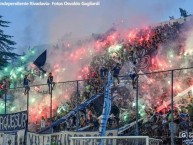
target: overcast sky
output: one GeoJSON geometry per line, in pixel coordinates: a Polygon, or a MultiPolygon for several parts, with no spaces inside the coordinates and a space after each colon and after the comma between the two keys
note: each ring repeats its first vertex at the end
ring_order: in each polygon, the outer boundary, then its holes
{"type": "MultiPolygon", "coordinates": [[[[11,22],[11,23],[9,28],[4,29],[6,33],[12,35],[17,43],[17,47],[20,48],[24,46],[31,46],[49,43],[56,41],[64,35],[71,32],[73,37],[78,38],[91,35],[93,33],[101,33],[107,30],[112,27],[113,23],[118,24],[123,21],[122,26],[126,28],[133,26],[137,27],[143,25],[147,25],[152,23],[156,23],[169,20],[169,16],[173,16],[176,18],[180,17],[179,7],[186,9],[189,13],[193,13],[193,0],[100,0],[100,6],[83,7],[79,6],[52,7],[34,7],[16,6],[10,7],[0,6],[0,14],[5,18],[3,19],[11,22]]],[[[12,1],[19,1],[17,0],[9,0],[12,1]]],[[[28,1],[26,0],[19,0],[22,1],[28,1]]],[[[98,0],[93,0],[93,2],[96,1],[98,0]]]]}

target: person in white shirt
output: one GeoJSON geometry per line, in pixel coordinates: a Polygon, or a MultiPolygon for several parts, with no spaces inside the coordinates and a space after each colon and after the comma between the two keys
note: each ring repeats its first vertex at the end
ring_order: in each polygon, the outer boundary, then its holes
{"type": "Polygon", "coordinates": [[[136,63],[134,60],[134,62],[130,61],[129,64],[129,68],[130,66],[129,71],[129,75],[132,80],[133,89],[136,89],[136,84],[137,76],[136,65],[135,67],[136,63]]]}
{"type": "Polygon", "coordinates": [[[46,124],[46,122],[43,116],[42,115],[41,122],[41,128],[45,128],[46,124]]]}

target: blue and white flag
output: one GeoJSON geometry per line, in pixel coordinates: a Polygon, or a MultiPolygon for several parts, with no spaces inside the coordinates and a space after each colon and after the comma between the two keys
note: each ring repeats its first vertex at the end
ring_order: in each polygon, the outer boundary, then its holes
{"type": "MultiPolygon", "coordinates": [[[[99,131],[99,133],[101,137],[104,136],[105,136],[106,128],[107,123],[111,109],[111,88],[112,80],[110,71],[109,70],[108,77],[108,82],[106,87],[105,94],[103,109],[101,121],[99,131]]],[[[103,141],[102,139],[100,144],[103,144],[104,140],[103,141]]]]}

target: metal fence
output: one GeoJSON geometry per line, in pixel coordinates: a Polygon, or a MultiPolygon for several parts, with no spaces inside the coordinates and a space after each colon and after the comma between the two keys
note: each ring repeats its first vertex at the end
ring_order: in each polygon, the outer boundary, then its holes
{"type": "MultiPolygon", "coordinates": [[[[132,87],[132,83],[129,76],[120,76],[120,84],[118,85],[112,86],[112,108],[111,113],[113,112],[114,116],[111,116],[109,123],[108,130],[113,128],[112,122],[116,120],[111,119],[117,116],[117,125],[113,126],[119,129],[123,129],[122,133],[127,134],[134,129],[134,135],[147,135],[154,138],[167,137],[171,137],[171,144],[174,144],[174,136],[177,136],[179,131],[184,129],[189,131],[190,126],[192,122],[191,113],[186,128],[186,125],[179,129],[179,124],[175,122],[175,115],[174,117],[175,110],[182,112],[185,111],[181,108],[186,108],[189,103],[191,105],[193,86],[193,68],[186,68],[171,70],[146,73],[139,73],[136,84],[138,88],[134,89],[132,87]],[[164,114],[170,114],[170,120],[164,124],[164,114]],[[161,130],[166,134],[159,134],[161,130]],[[127,127],[128,123],[131,126],[127,127]]],[[[36,132],[41,130],[41,119],[46,120],[46,126],[49,127],[52,123],[66,115],[72,110],[90,98],[90,97],[100,93],[104,94],[105,80],[101,80],[101,82],[97,82],[95,78],[91,80],[81,80],[56,83],[53,89],[49,93],[49,88],[47,84],[35,85],[30,86],[30,91],[25,96],[23,93],[25,88],[20,87],[4,90],[4,102],[1,102],[1,108],[4,108],[4,114],[12,113],[27,110],[28,114],[28,130],[32,132],[36,132]],[[92,84],[92,87],[87,84],[92,84]]],[[[81,114],[86,111],[80,110],[75,113],[73,121],[76,120],[75,126],[70,129],[77,131],[81,128],[85,127],[80,125],[81,114]]],[[[94,103],[96,116],[99,117],[102,110],[103,99],[102,97],[94,103]]],[[[64,124],[60,123],[59,125],[54,127],[54,131],[58,131],[65,130],[64,124]]],[[[53,128],[49,131],[53,132],[53,128]]]]}
{"type": "Polygon", "coordinates": [[[184,69],[179,69],[164,71],[155,72],[149,73],[139,74],[139,77],[137,81],[136,98],[136,127],[135,134],[140,135],[145,134],[151,137],[157,138],[161,138],[165,139],[169,137],[171,138],[171,145],[175,144],[174,138],[179,136],[179,131],[185,131],[189,132],[192,127],[192,114],[190,113],[192,108],[187,107],[193,105],[193,94],[192,96],[193,90],[193,68],[182,68],[184,69]],[[144,118],[142,127],[138,127],[142,124],[138,124],[139,117],[144,118]],[[186,120],[184,120],[183,115],[186,114],[187,116],[186,120]],[[146,114],[144,117],[144,113],[146,114]]]}

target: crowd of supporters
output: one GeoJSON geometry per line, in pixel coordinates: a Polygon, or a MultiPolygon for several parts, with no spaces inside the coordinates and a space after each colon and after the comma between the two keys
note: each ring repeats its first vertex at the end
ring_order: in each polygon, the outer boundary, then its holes
{"type": "MultiPolygon", "coordinates": [[[[107,82],[107,77],[108,71],[111,71],[113,79],[112,89],[116,90],[116,86],[118,86],[121,80],[118,76],[120,75],[121,67],[127,63],[130,63],[129,67],[136,67],[140,60],[138,57],[138,52],[143,49],[151,50],[152,52],[158,50],[159,45],[163,43],[168,43],[175,40],[181,40],[180,34],[182,30],[183,25],[177,22],[173,22],[175,23],[161,25],[154,27],[140,30],[137,34],[137,37],[131,42],[127,41],[120,50],[116,52],[116,57],[112,57],[108,59],[104,57],[95,58],[92,63],[91,67],[91,71],[89,75],[89,79],[85,85],[85,91],[80,95],[81,99],[80,102],[83,102],[88,99],[93,95],[104,91],[105,86],[107,82]],[[106,62],[102,65],[98,65],[100,61],[106,62]],[[143,41],[138,41],[140,39],[143,41]],[[149,37],[146,36],[149,34],[149,37]]],[[[143,124],[144,124],[142,129],[144,133],[150,134],[160,136],[156,134],[161,132],[159,130],[163,128],[162,135],[170,135],[169,129],[169,125],[171,121],[171,113],[170,109],[165,109],[159,112],[156,112],[156,109],[145,110],[146,113],[143,124]],[[147,131],[151,128],[153,132],[147,131]],[[152,127],[151,122],[153,122],[153,126],[152,127]]],[[[78,126],[82,128],[86,126],[91,126],[86,130],[95,130],[99,127],[100,121],[100,114],[97,113],[92,106],[86,109],[87,111],[84,110],[80,111],[80,121],[78,126]]],[[[183,128],[189,126],[186,125],[187,121],[184,122],[182,117],[184,112],[188,113],[186,109],[181,109],[177,108],[179,109],[175,109],[174,117],[174,130],[176,137],[180,130],[177,128],[185,129],[183,128]],[[179,120],[180,121],[176,121],[177,115],[179,120]],[[179,123],[179,128],[178,126],[175,125],[179,123]],[[176,123],[175,122],[180,122],[176,123]]],[[[112,114],[109,118],[108,125],[106,125],[110,128],[117,128],[121,124],[121,120],[120,116],[117,117],[112,114]]],[[[76,130],[76,116],[72,117],[63,124],[62,127],[65,130],[76,130]]],[[[120,108],[124,108],[130,103],[121,98],[116,100],[115,104],[120,108]]],[[[183,50],[182,43],[178,43],[180,44],[178,49],[180,54],[183,50]]],[[[132,112],[129,117],[135,119],[135,113],[132,112]]],[[[129,75],[131,80],[138,76],[129,75]]],[[[133,89],[135,89],[135,82],[133,82],[133,89]]],[[[135,112],[135,107],[130,107],[134,110],[132,111],[135,112]]],[[[132,69],[128,74],[132,74],[132,69]]],[[[186,119],[190,121],[189,117],[186,119]]],[[[134,71],[133,74],[137,74],[134,71]]],[[[156,67],[154,65],[154,70],[156,67]]],[[[127,73],[123,75],[128,75],[127,73]]],[[[191,103],[188,105],[191,106],[191,103]]],[[[190,116],[190,114],[187,115],[190,116]]]]}
{"type": "MultiPolygon", "coordinates": [[[[106,53],[104,56],[99,56],[94,58],[90,65],[90,72],[86,76],[87,81],[84,82],[84,88],[81,90],[79,95],[76,94],[72,96],[70,100],[64,104],[68,109],[69,111],[74,109],[77,105],[82,103],[89,99],[92,96],[100,93],[105,94],[105,88],[108,82],[108,73],[111,72],[112,78],[112,92],[115,92],[117,90],[120,83],[123,82],[123,78],[118,76],[122,73],[124,76],[128,76],[127,79],[131,80],[132,89],[136,89],[136,84],[137,72],[139,71],[138,67],[143,56],[140,52],[145,49],[145,53],[154,53],[162,43],[163,44],[169,43],[172,41],[179,41],[177,50],[179,50],[179,55],[183,53],[183,45],[184,39],[179,35],[183,32],[183,28],[184,23],[174,22],[170,24],[168,23],[166,24],[139,30],[136,34],[135,37],[128,40],[119,40],[123,44],[121,48],[115,52],[115,55],[111,55],[106,53]],[[122,69],[126,64],[128,67],[126,71],[122,69]],[[78,103],[77,102],[77,97],[79,98],[78,103]]],[[[140,129],[140,134],[146,135],[157,138],[165,139],[170,136],[171,122],[172,118],[171,113],[171,106],[165,108],[158,112],[156,107],[155,109],[155,103],[151,106],[144,108],[145,112],[145,116],[138,116],[143,119],[140,129]]],[[[98,130],[101,120],[101,112],[96,112],[95,104],[91,104],[84,109],[79,111],[78,115],[71,116],[64,122],[53,128],[56,131],[60,131],[65,130],[72,131],[76,131],[78,126],[79,130],[91,131],[98,130]],[[77,124],[77,119],[79,121],[77,124]]],[[[175,136],[178,136],[179,132],[184,130],[191,131],[193,124],[193,99],[191,94],[187,99],[181,100],[182,105],[174,109],[173,119],[174,121],[174,132],[175,136]]],[[[108,120],[107,129],[114,129],[122,127],[122,125],[128,124],[135,120],[135,106],[129,105],[134,100],[127,100],[122,97],[115,99],[114,97],[112,104],[118,108],[120,112],[126,108],[130,107],[130,119],[123,123],[121,117],[121,113],[115,113],[111,111],[111,113],[108,120]]],[[[46,120],[42,116],[41,125],[42,123],[41,129],[49,125],[50,119],[46,120]]],[[[65,112],[61,115],[55,114],[54,118],[52,118],[52,122],[67,114],[69,112],[65,112]]],[[[48,81],[49,93],[51,93],[53,77],[48,81]]],[[[153,66],[149,66],[148,69],[159,69],[158,63],[153,66]]],[[[1,88],[5,88],[5,80],[0,82],[1,88]]],[[[107,42],[106,47],[108,46],[112,42],[107,42]]],[[[25,87],[29,85],[28,84],[24,84],[25,87]]],[[[2,92],[0,95],[2,98],[2,92]]],[[[29,88],[26,89],[29,91],[29,88]]]]}

